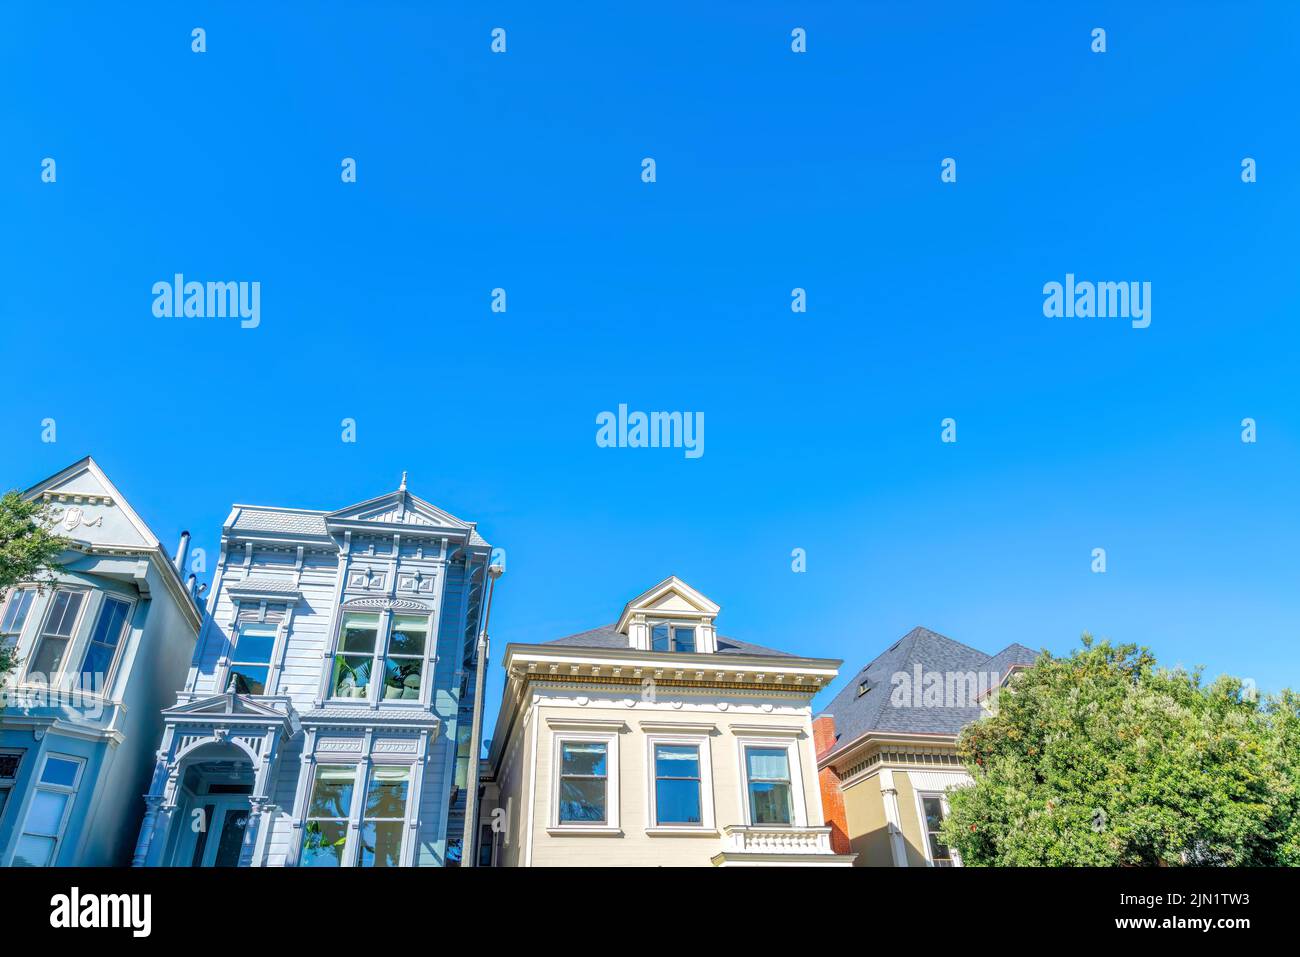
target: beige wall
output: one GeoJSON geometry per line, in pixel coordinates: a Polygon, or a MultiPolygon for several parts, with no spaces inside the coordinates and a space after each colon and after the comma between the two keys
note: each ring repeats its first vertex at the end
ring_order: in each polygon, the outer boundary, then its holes
{"type": "Polygon", "coordinates": [[[887,823],[878,775],[873,775],[859,781],[843,791],[847,829],[852,851],[858,855],[854,866],[867,866],[884,867],[893,866],[887,823]]]}
{"type": "MultiPolygon", "coordinates": [[[[856,781],[843,790],[847,828],[852,850],[859,854],[854,866],[894,866],[879,772],[856,781]]],[[[900,827],[903,837],[908,867],[928,866],[924,848],[925,836],[917,805],[915,784],[910,770],[894,768],[892,774],[897,796],[900,827]]],[[[942,790],[932,785],[927,790],[942,790]]]]}
{"type": "MultiPolygon", "coordinates": [[[[747,696],[721,691],[705,694],[669,688],[658,702],[635,701],[629,708],[624,697],[588,698],[590,691],[532,686],[534,701],[525,718],[514,726],[502,766],[500,804],[513,803],[509,845],[498,861],[505,866],[522,865],[528,860],[528,841],[531,833],[531,863],[536,866],[636,865],[655,866],[707,866],[723,846],[722,827],[745,823],[741,771],[741,739],[770,739],[773,744],[794,743],[803,804],[796,800],[796,823],[817,827],[823,823],[812,744],[809,699],[793,695],[747,696]],[[620,835],[552,834],[555,739],[568,735],[589,733],[578,722],[598,722],[622,727],[615,732],[604,729],[589,732],[617,734],[618,762],[617,793],[620,835]],[[712,725],[701,741],[707,742],[711,773],[701,784],[712,796],[715,825],[711,833],[683,835],[649,834],[650,790],[653,772],[648,739],[674,734],[663,725],[712,725]],[[799,728],[798,735],[780,734],[779,730],[799,728]],[[579,694],[589,703],[578,705],[579,694]]],[[[703,735],[699,728],[681,728],[685,735],[703,735]]]]}

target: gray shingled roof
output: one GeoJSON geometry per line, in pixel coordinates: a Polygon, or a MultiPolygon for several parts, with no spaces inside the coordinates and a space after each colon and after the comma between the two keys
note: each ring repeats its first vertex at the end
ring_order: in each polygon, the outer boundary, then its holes
{"type": "MultiPolygon", "coordinates": [[[[589,648],[622,649],[630,648],[628,636],[617,631],[613,623],[590,630],[543,643],[550,645],[560,645],[589,648]]],[[[769,657],[800,657],[792,654],[737,640],[729,637],[719,636],[717,654],[747,655],[769,657]]]]}
{"type": "Polygon", "coordinates": [[[1013,644],[994,655],[990,655],[922,627],[916,627],[857,673],[824,711],[834,718],[838,747],[870,731],[885,732],[957,734],[965,725],[981,717],[981,707],[938,707],[894,706],[891,700],[896,685],[892,677],[900,672],[914,677],[916,664],[921,666],[922,674],[955,672],[996,673],[1000,676],[1014,664],[1032,665],[1038,655],[1023,645],[1013,644]],[[868,690],[860,695],[859,689],[865,683],[868,690]]]}
{"type": "MultiPolygon", "coordinates": [[[[239,530],[278,532],[327,537],[328,532],[324,513],[275,510],[240,506],[232,527],[239,530]]],[[[473,546],[487,546],[488,544],[475,528],[471,528],[469,542],[473,546]]],[[[464,523],[452,517],[454,521],[464,523]]]]}
{"type": "Polygon", "coordinates": [[[316,513],[280,511],[241,507],[232,527],[243,530],[267,531],[324,536],[328,535],[323,514],[316,513]]]}

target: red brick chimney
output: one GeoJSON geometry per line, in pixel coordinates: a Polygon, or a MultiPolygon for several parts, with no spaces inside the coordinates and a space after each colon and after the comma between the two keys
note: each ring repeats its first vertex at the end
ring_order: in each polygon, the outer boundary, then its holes
{"type": "MultiPolygon", "coordinates": [[[[839,779],[832,767],[826,767],[819,772],[819,784],[826,824],[831,828],[830,837],[832,849],[838,854],[851,854],[851,847],[847,831],[847,821],[845,807],[839,779]]],[[[832,750],[836,742],[834,717],[824,713],[813,721],[813,732],[815,751],[819,759],[832,750]]]]}

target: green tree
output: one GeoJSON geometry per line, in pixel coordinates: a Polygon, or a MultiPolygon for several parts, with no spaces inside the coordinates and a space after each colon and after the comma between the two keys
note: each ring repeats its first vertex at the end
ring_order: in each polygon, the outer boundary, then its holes
{"type": "MultiPolygon", "coordinates": [[[[0,600],[15,584],[36,582],[38,586],[51,579],[49,573],[58,566],[57,558],[68,546],[68,540],[51,532],[48,510],[42,503],[24,500],[18,491],[9,491],[0,498],[0,600]]],[[[0,678],[4,677],[17,663],[13,648],[0,643],[0,678]]]]}
{"type": "Polygon", "coordinates": [[[1300,865],[1300,699],[1290,692],[1261,701],[1238,680],[1225,677],[1204,685],[1199,671],[1161,670],[1147,649],[1094,641],[1085,633],[1081,648],[1061,660],[1045,654],[999,694],[995,714],[964,729],[958,745],[975,782],[950,794],[952,814],[943,824],[943,837],[971,865],[1300,865]]]}

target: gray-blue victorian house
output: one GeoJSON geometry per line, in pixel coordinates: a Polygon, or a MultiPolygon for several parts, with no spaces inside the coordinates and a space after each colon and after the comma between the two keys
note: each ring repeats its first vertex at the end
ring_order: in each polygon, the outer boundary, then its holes
{"type": "Polygon", "coordinates": [[[398,491],[333,512],[236,505],[226,521],[206,617],[187,679],[173,706],[162,711],[164,728],[133,863],[139,866],[434,866],[458,863],[468,776],[476,641],[491,549],[472,525],[407,492],[404,479],[398,491]]]}

